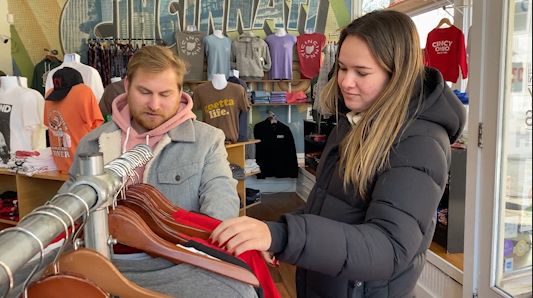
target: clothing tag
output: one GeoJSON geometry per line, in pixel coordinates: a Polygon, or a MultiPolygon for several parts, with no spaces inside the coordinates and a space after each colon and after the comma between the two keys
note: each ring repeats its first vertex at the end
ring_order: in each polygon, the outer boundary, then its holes
{"type": "Polygon", "coordinates": [[[203,252],[192,247],[187,247],[180,244],[176,244],[176,246],[187,250],[196,254],[201,255],[217,260],[219,260],[219,259],[203,252]]]}
{"type": "Polygon", "coordinates": [[[284,139],[285,136],[283,135],[277,135],[276,138],[279,139],[284,139]]]}

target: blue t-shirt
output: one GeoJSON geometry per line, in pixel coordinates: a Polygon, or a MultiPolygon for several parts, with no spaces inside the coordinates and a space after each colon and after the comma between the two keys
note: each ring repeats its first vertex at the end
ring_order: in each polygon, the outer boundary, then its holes
{"type": "Polygon", "coordinates": [[[226,80],[229,76],[230,68],[231,40],[226,37],[220,38],[213,35],[208,35],[210,36],[205,37],[203,41],[204,43],[205,53],[207,57],[207,70],[208,80],[211,80],[213,74],[226,74],[226,80]]]}

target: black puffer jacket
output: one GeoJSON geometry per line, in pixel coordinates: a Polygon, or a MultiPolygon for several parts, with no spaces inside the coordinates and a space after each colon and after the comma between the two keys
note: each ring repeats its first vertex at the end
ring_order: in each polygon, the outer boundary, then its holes
{"type": "MultiPolygon", "coordinates": [[[[281,261],[298,265],[297,277],[298,297],[412,297],[412,292],[425,262],[425,252],[428,248],[432,238],[436,221],[436,209],[444,190],[451,158],[450,145],[461,133],[465,120],[465,111],[460,102],[444,82],[438,70],[427,69],[424,90],[425,97],[417,115],[397,139],[390,155],[390,168],[377,176],[369,192],[371,198],[367,203],[353,192],[344,192],[338,165],[339,156],[338,145],[351,127],[345,117],[340,117],[338,127],[332,131],[317,170],[317,181],[310,195],[303,213],[284,215],[280,222],[268,222],[274,240],[271,247],[281,261]]],[[[416,106],[415,98],[411,106],[416,106]]]]}

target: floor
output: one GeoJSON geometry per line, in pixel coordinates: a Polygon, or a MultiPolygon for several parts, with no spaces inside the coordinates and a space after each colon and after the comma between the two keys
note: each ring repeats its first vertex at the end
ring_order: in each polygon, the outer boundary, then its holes
{"type": "MultiPolygon", "coordinates": [[[[274,193],[270,194],[262,194],[261,204],[254,206],[247,210],[247,215],[256,218],[263,220],[275,220],[284,213],[290,212],[304,205],[304,201],[295,193],[274,193]]],[[[296,298],[296,294],[294,277],[295,267],[289,264],[281,263],[278,268],[270,268],[273,279],[280,293],[283,298],[296,298]]]]}

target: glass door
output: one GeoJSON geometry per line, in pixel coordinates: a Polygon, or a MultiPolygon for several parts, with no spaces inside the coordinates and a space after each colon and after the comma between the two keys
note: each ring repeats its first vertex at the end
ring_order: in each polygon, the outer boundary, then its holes
{"type": "Polygon", "coordinates": [[[493,242],[493,256],[491,284],[506,294],[514,297],[529,294],[531,297],[532,235],[532,127],[531,119],[532,115],[531,78],[532,55],[531,6],[528,0],[509,1],[507,12],[507,38],[504,50],[505,72],[505,79],[503,96],[501,104],[501,135],[497,144],[498,148],[496,192],[497,207],[495,209],[495,228],[493,242]]]}
{"type": "Polygon", "coordinates": [[[470,142],[467,170],[468,182],[465,227],[465,262],[463,297],[532,297],[532,104],[531,90],[532,52],[531,3],[527,0],[508,0],[504,1],[473,1],[473,35],[472,54],[477,55],[472,63],[471,81],[472,89],[469,123],[479,124],[469,129],[469,135],[479,135],[477,142],[470,142]]]}

